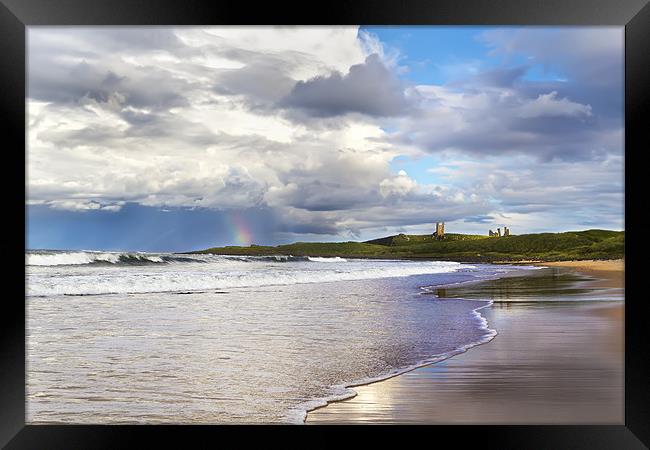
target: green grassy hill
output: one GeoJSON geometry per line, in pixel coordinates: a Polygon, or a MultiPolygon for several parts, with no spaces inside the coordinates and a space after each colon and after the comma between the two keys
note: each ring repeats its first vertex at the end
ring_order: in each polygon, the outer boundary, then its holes
{"type": "Polygon", "coordinates": [[[447,234],[443,240],[437,241],[430,235],[406,235],[402,234],[364,242],[320,243],[307,243],[301,242],[273,247],[269,246],[231,247],[212,248],[193,253],[205,253],[235,255],[278,255],[376,258],[427,259],[479,262],[537,260],[544,261],[599,259],[618,259],[624,257],[624,231],[588,230],[574,232],[515,235],[504,237],[491,237],[475,235],[447,234]]]}
{"type": "MultiPolygon", "coordinates": [[[[368,241],[365,243],[372,244],[396,246],[421,244],[431,242],[437,242],[432,234],[424,235],[412,235],[401,234],[368,241]]],[[[473,240],[484,239],[488,239],[488,236],[480,235],[474,235],[449,233],[445,235],[444,240],[447,241],[473,240]]]]}

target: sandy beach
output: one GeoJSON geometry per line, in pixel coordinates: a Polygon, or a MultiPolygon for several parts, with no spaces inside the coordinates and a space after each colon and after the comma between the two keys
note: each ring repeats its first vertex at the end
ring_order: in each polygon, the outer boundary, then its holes
{"type": "Polygon", "coordinates": [[[508,278],[467,287],[440,290],[434,294],[441,298],[489,298],[495,303],[479,311],[499,334],[491,341],[441,362],[420,368],[387,380],[353,388],[359,395],[349,400],[333,403],[308,413],[306,424],[362,423],[373,424],[396,423],[431,424],[622,424],[624,420],[624,345],[623,260],[615,261],[573,261],[547,264],[533,276],[508,278]]]}
{"type": "Polygon", "coordinates": [[[554,267],[565,267],[576,271],[600,279],[594,282],[594,286],[603,287],[607,287],[624,288],[624,260],[620,259],[618,260],[608,260],[604,261],[598,260],[571,261],[553,262],[544,263],[543,266],[554,267]]]}

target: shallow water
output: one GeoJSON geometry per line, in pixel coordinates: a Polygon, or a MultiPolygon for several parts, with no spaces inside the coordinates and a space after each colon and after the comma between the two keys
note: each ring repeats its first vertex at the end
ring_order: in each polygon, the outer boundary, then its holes
{"type": "Polygon", "coordinates": [[[497,278],[485,280],[480,283],[464,283],[458,286],[431,287],[427,292],[441,298],[455,298],[488,300],[498,303],[505,303],[522,302],[538,304],[542,302],[609,301],[618,301],[623,297],[624,288],[598,288],[594,286],[595,278],[588,275],[557,267],[539,267],[537,271],[526,271],[526,276],[520,276],[519,272],[514,271],[497,278]]]}
{"type": "Polygon", "coordinates": [[[490,339],[493,333],[475,310],[489,303],[485,301],[441,300],[432,295],[423,295],[422,287],[497,277],[519,268],[455,263],[294,258],[276,259],[165,255],[75,256],[46,253],[27,257],[27,407],[28,423],[217,423],[302,422],[307,409],[352,392],[344,386],[387,376],[490,339]]]}
{"type": "Polygon", "coordinates": [[[512,273],[498,279],[449,287],[427,289],[428,295],[438,298],[484,298],[495,302],[480,311],[490,326],[498,331],[498,335],[487,343],[468,352],[385,381],[355,388],[358,395],[351,400],[335,403],[310,413],[306,423],[396,424],[622,424],[624,420],[624,346],[623,324],[624,288],[610,288],[611,282],[596,282],[589,276],[563,268],[545,268],[523,275],[512,273]]]}
{"type": "Polygon", "coordinates": [[[308,414],[307,423],[319,424],[334,423],[359,424],[503,424],[507,425],[520,424],[624,424],[624,371],[623,332],[622,301],[567,301],[558,302],[531,302],[517,301],[497,303],[480,311],[499,334],[491,341],[465,353],[382,382],[356,388],[358,395],[351,400],[335,403],[308,414]]]}

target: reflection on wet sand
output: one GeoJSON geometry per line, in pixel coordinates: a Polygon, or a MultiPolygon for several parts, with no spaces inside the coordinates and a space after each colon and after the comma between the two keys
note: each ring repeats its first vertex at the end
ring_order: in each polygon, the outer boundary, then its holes
{"type": "Polygon", "coordinates": [[[496,302],[516,302],[527,301],[531,302],[550,301],[601,300],[617,300],[622,297],[623,289],[612,285],[603,285],[599,279],[594,276],[568,269],[554,267],[539,269],[533,272],[527,272],[525,277],[515,271],[511,276],[475,283],[457,286],[449,286],[436,289],[432,292],[438,297],[443,298],[487,299],[496,302]]]}
{"type": "Polygon", "coordinates": [[[355,388],[359,395],[351,400],[331,404],[309,414],[307,423],[363,423],[532,424],[623,424],[623,302],[623,290],[595,283],[593,277],[562,268],[541,269],[531,277],[514,277],[477,284],[441,289],[434,293],[444,302],[444,298],[488,298],[495,301],[492,307],[481,310],[492,328],[500,332],[492,341],[442,362],[418,369],[385,381],[355,388]]]}

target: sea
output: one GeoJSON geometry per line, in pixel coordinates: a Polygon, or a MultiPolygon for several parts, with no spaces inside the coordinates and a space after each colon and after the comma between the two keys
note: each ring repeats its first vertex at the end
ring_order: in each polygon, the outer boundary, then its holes
{"type": "Polygon", "coordinates": [[[480,314],[492,302],[480,299],[442,298],[433,294],[435,288],[500,278],[535,267],[447,262],[280,256],[271,257],[129,252],[32,250],[26,251],[27,423],[129,424],[303,423],[308,411],[355,395],[354,386],[385,379],[426,364],[439,361],[491,340],[497,333],[480,314]]]}

